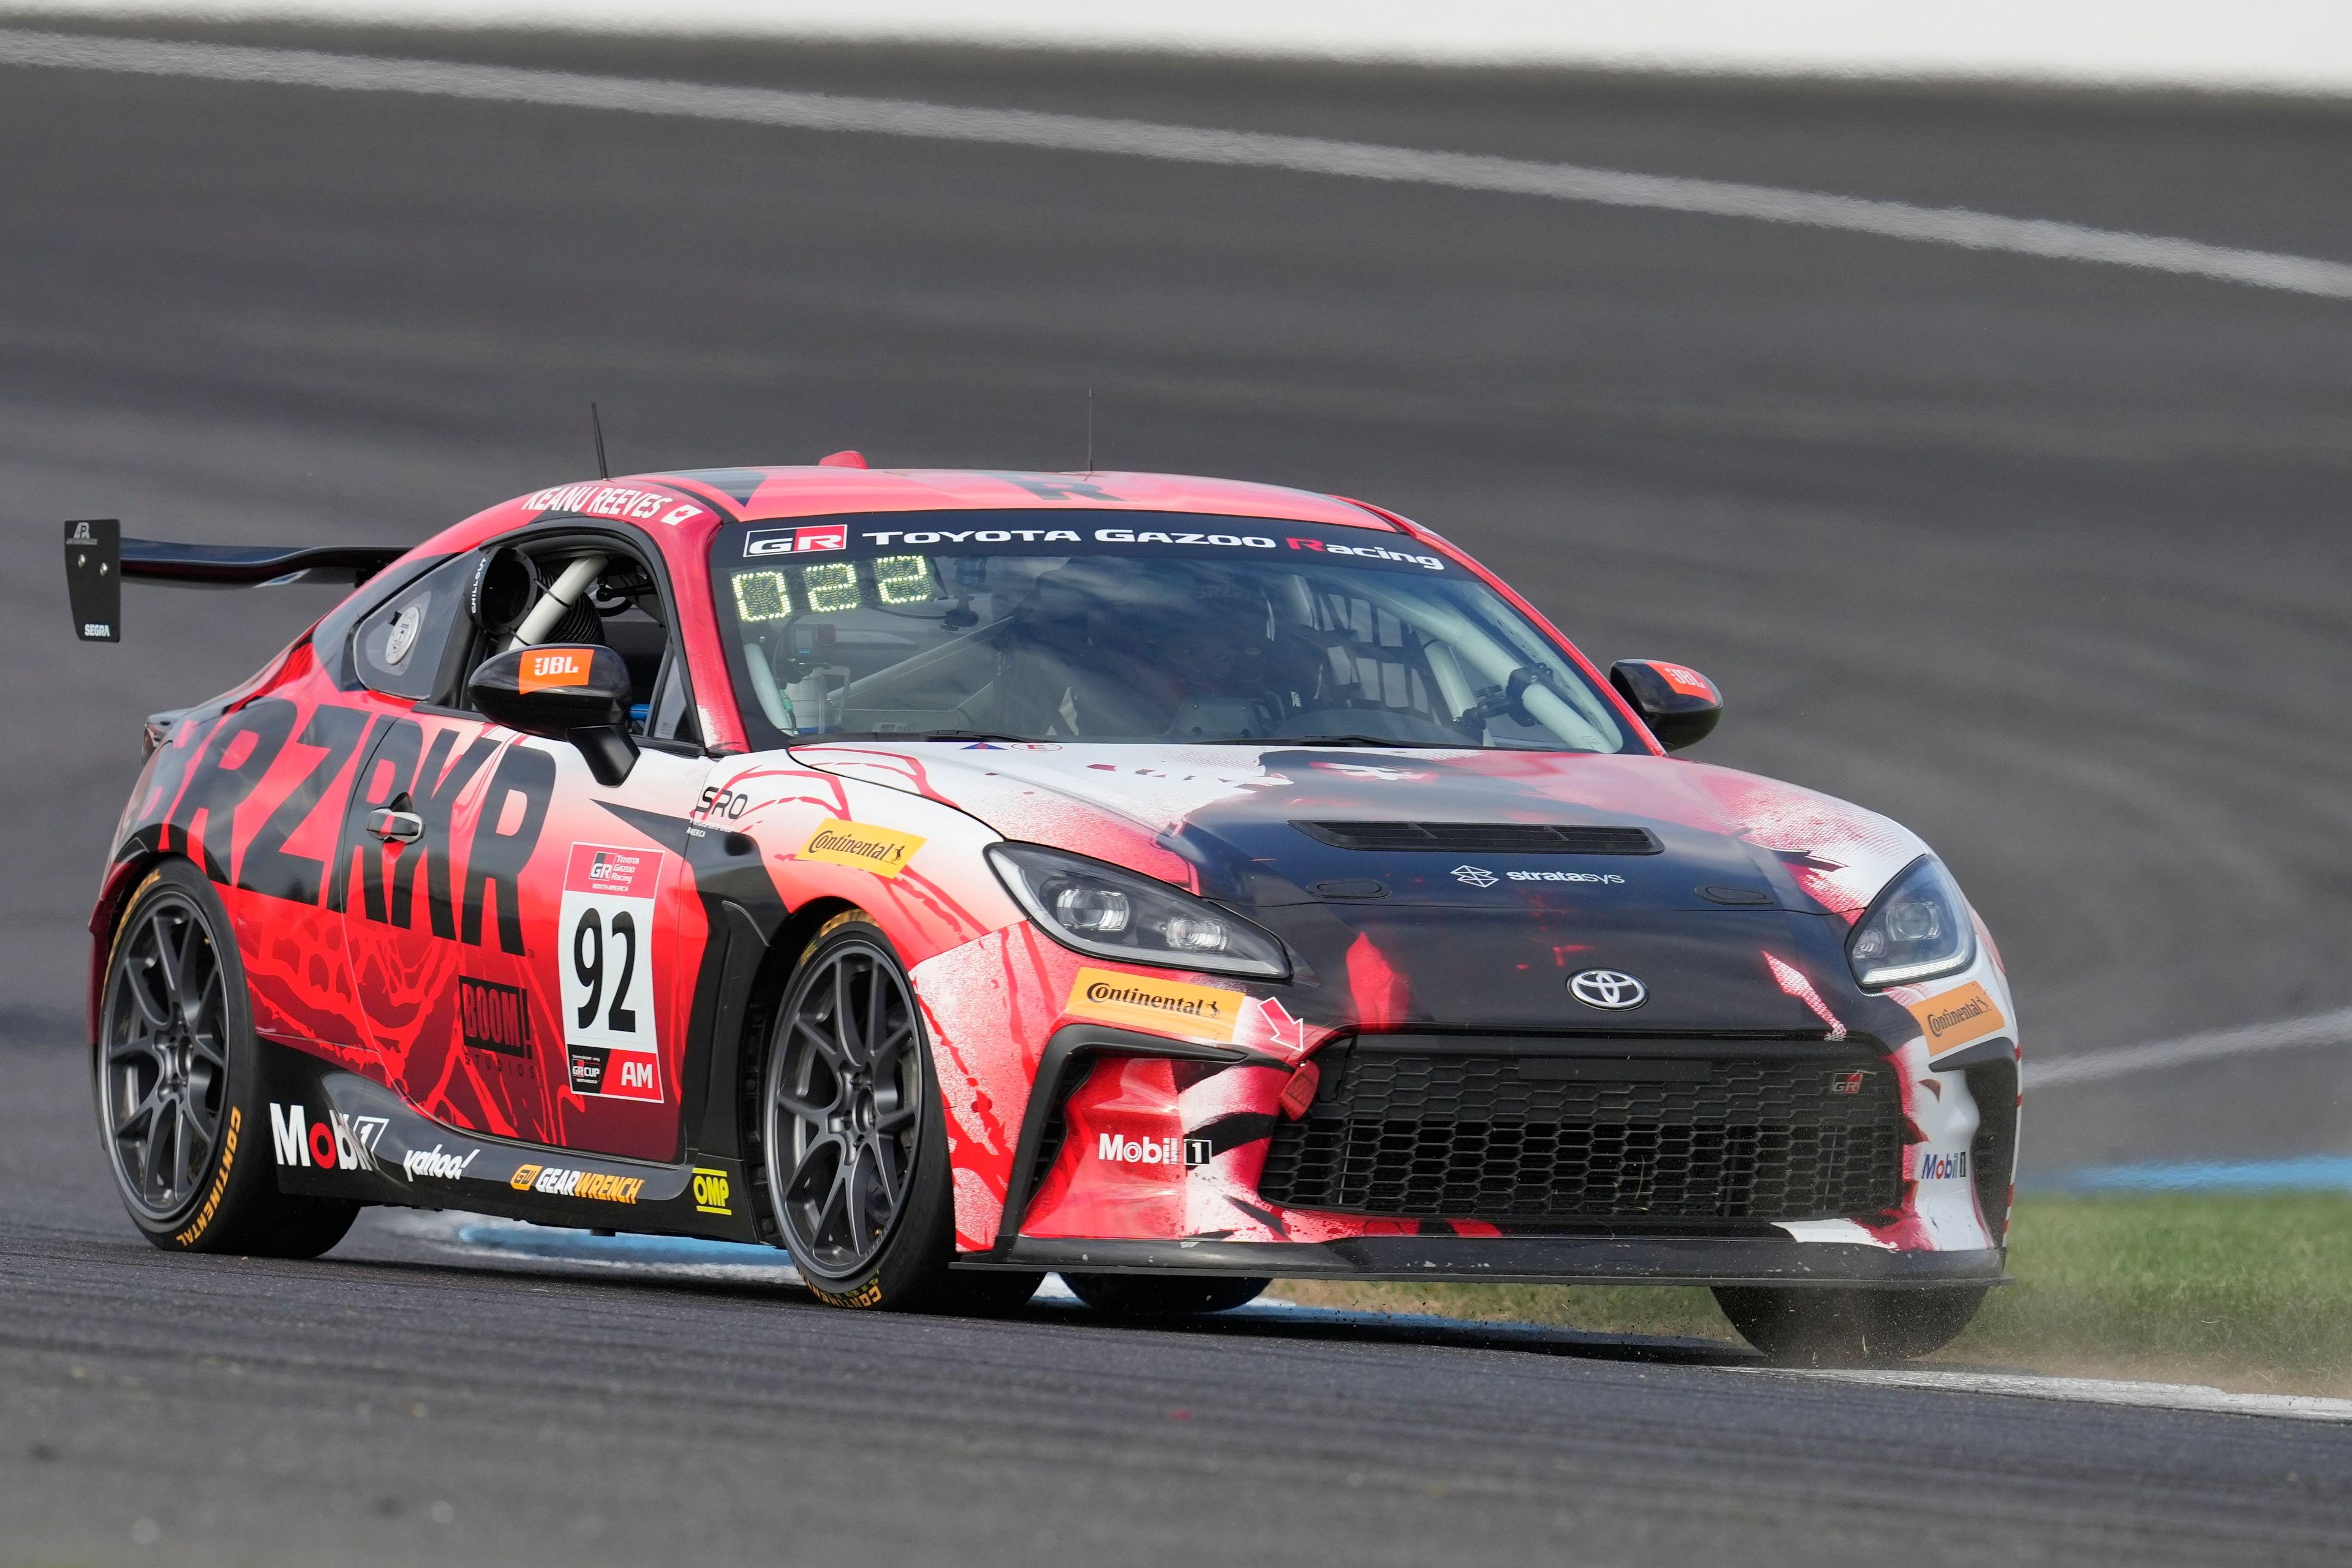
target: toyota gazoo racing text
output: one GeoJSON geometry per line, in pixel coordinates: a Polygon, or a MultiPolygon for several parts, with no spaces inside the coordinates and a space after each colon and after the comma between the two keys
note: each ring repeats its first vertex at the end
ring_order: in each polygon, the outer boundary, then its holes
{"type": "Polygon", "coordinates": [[[1656,659],[1597,670],[1535,610],[1444,538],[1373,506],[1266,486],[1151,475],[876,471],[845,454],[817,467],[688,472],[563,485],[492,508],[411,549],[205,547],[123,539],[108,521],[66,525],[76,626],[92,640],[120,637],[120,578],[223,584],[341,573],[357,591],[235,692],[148,721],[149,759],[121,820],[95,912],[89,1007],[103,1136],[136,1224],[163,1247],[310,1256],[333,1246],[363,1204],[404,1205],[783,1247],[815,1293],[838,1306],[980,1310],[1024,1301],[1048,1270],[1103,1310],[1169,1314],[1238,1305],[1276,1277],[1705,1284],[1768,1353],[1819,1358],[1919,1354],[1957,1334],[2001,1273],[2019,1104],[2014,1007],[1992,941],[1928,847],[1895,823],[1804,789],[1669,756],[1715,726],[1721,699],[1704,675],[1656,659]]]}

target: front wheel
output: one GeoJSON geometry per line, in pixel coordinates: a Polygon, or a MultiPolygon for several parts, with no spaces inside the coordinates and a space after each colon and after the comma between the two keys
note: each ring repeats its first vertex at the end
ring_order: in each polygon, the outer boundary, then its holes
{"type": "Polygon", "coordinates": [[[352,1226],[360,1205],[347,1201],[280,1193],[269,1158],[257,1040],[253,1033],[247,982],[229,923],[207,879],[186,861],[172,860],[152,872],[134,892],[119,924],[108,962],[92,1073],[101,1129],[121,1193],[139,1230],[160,1249],[288,1258],[313,1258],[334,1246],[352,1226]]]}
{"type": "Polygon", "coordinates": [[[1178,1317],[1230,1310],[1250,1302],[1270,1285],[1270,1279],[1064,1273],[1064,1281],[1086,1306],[1109,1315],[1134,1318],[1178,1317]]]}
{"type": "Polygon", "coordinates": [[[1712,1292],[1728,1321],[1752,1345],[1772,1361],[1797,1365],[1827,1366],[1885,1364],[1922,1356],[1952,1342],[1971,1321],[1988,1292],[1987,1286],[1865,1289],[1718,1287],[1712,1292]]]}
{"type": "Polygon", "coordinates": [[[1035,1273],[950,1271],[954,1242],[952,1184],[943,1114],[932,1080],[928,1040],[902,965],[878,925],[865,912],[851,910],[827,922],[803,954],[776,1024],[764,1075],[761,1133],[769,1201],[794,1264],[812,1291],[829,1305],[845,1308],[989,1313],[1010,1310],[1025,1301],[1043,1279],[1035,1273]]]}

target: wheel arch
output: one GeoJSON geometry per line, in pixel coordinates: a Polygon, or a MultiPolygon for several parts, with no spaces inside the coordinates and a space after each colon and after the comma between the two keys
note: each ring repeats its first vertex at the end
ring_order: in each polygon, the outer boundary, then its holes
{"type": "MultiPolygon", "coordinates": [[[[134,843],[108,868],[88,927],[91,939],[85,994],[85,1042],[94,1049],[101,1033],[105,985],[109,964],[122,920],[137,890],[165,863],[184,858],[134,843]]],[[[235,941],[233,926],[228,936],[235,941]]]]}
{"type": "Polygon", "coordinates": [[[782,1233],[768,1188],[761,1100],[774,1019],[799,970],[805,948],[827,923],[843,913],[859,910],[862,907],[845,897],[815,898],[791,910],[774,931],[752,980],[735,1050],[734,1091],[731,1109],[746,1185],[751,1193],[751,1216],[763,1240],[781,1245],[782,1233]]]}

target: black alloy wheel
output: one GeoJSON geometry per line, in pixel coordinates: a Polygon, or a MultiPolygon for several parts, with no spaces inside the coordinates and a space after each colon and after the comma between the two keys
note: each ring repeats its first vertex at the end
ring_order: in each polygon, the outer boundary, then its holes
{"type": "Polygon", "coordinates": [[[167,887],[141,900],[117,943],[110,980],[101,1045],[100,1112],[116,1173],[134,1214],[153,1223],[165,1223],[185,1212],[213,1169],[229,1106],[229,1003],[225,968],[205,913],[186,893],[167,887]]]}
{"type": "Polygon", "coordinates": [[[830,1279],[845,1279],[872,1265],[908,1205],[922,1154],[923,1045],[909,989],[894,958],[872,941],[855,937],[828,944],[795,986],[770,1070],[766,1137],[775,1205],[795,1256],[830,1279]]]}
{"type": "Polygon", "coordinates": [[[902,966],[879,926],[862,910],[847,910],[827,921],[803,953],[773,1026],[763,1080],[760,1129],[766,1201],[805,1284],[823,1300],[835,1307],[992,1314],[1013,1310],[1034,1293],[1043,1273],[999,1269],[953,1269],[956,1226],[944,1114],[932,1084],[929,1041],[902,966]]]}
{"type": "Polygon", "coordinates": [[[163,861],[145,877],[126,904],[110,951],[92,1065],[98,1111],[110,1163],[133,1222],[153,1245],[167,1250],[305,1258],[327,1251],[346,1234],[362,1205],[352,1200],[280,1192],[271,1160],[260,1043],[253,1032],[247,981],[229,921],[209,880],[189,862],[163,861]]]}

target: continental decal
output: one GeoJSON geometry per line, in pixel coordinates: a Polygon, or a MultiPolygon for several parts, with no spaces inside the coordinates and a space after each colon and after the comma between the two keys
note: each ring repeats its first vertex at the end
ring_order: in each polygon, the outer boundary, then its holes
{"type": "Polygon", "coordinates": [[[886,878],[896,879],[926,841],[924,837],[887,828],[828,818],[817,827],[798,853],[798,858],[866,869],[886,878]]]}
{"type": "Polygon", "coordinates": [[[181,1247],[191,1246],[205,1233],[222,1201],[237,1151],[241,1122],[241,1109],[232,1104],[230,1108],[219,1171],[203,1205],[191,1225],[174,1237],[174,1242],[181,1247]]]}
{"type": "Polygon", "coordinates": [[[1990,1035],[2007,1026],[2007,1020],[1982,985],[1972,982],[1965,986],[1934,996],[1909,1008],[1927,1039],[1930,1058],[1990,1035]]]}
{"type": "Polygon", "coordinates": [[[541,1195],[635,1205],[645,1184],[643,1178],[532,1164],[519,1165],[509,1183],[517,1191],[529,1191],[541,1195]]]}
{"type": "Polygon", "coordinates": [[[1237,991],[1085,967],[1080,968],[1074,981],[1064,1010],[1069,1016],[1126,1026],[1140,1026],[1218,1042],[1230,1042],[1245,996],[1237,991]]]}
{"type": "Polygon", "coordinates": [[[881,1284],[877,1276],[855,1292],[846,1294],[833,1292],[813,1285],[808,1287],[812,1293],[825,1304],[838,1308],[866,1309],[878,1306],[884,1298],[881,1284]]]}

